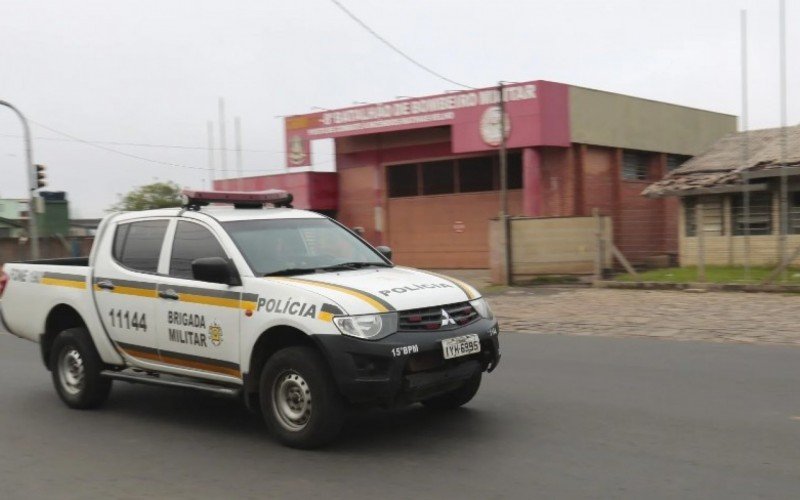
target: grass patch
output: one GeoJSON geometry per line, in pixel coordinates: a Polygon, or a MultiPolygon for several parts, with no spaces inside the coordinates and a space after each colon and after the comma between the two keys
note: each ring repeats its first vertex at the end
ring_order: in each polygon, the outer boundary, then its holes
{"type": "MultiPolygon", "coordinates": [[[[774,267],[751,267],[748,280],[744,268],[740,266],[706,266],[706,282],[711,283],[760,283],[773,271],[774,267]]],[[[639,276],[641,281],[672,283],[685,283],[698,282],[697,266],[687,267],[658,269],[641,272],[639,276]]],[[[789,268],[787,272],[787,281],[781,281],[780,276],[773,283],[800,284],[800,268],[789,268]]],[[[628,274],[615,276],[615,280],[629,282],[638,280],[633,276],[628,274]]]]}
{"type": "Polygon", "coordinates": [[[581,279],[577,276],[571,275],[543,275],[525,279],[526,278],[515,279],[515,285],[520,286],[542,285],[563,284],[572,284],[579,283],[581,279]]]}

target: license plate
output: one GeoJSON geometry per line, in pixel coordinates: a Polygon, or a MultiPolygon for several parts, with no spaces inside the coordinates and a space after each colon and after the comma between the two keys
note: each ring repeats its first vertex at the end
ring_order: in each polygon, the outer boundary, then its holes
{"type": "Polygon", "coordinates": [[[450,359],[480,352],[481,349],[480,342],[478,335],[473,334],[464,336],[442,340],[443,355],[445,359],[450,359]]]}

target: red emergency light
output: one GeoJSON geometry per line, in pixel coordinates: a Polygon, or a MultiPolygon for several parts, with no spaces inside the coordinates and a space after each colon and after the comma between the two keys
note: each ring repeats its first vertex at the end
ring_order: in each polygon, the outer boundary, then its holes
{"type": "Polygon", "coordinates": [[[269,203],[276,207],[285,207],[292,208],[293,195],[283,190],[268,190],[255,192],[233,191],[212,191],[190,190],[186,189],[181,192],[184,198],[184,206],[191,210],[196,210],[203,206],[213,203],[231,204],[238,208],[261,208],[265,204],[269,203]]]}

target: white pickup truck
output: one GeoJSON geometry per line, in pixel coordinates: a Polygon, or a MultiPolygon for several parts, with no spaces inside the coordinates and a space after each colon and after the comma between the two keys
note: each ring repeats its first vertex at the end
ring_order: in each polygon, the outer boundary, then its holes
{"type": "Polygon", "coordinates": [[[44,364],[50,370],[57,393],[68,406],[81,409],[97,407],[107,399],[113,380],[199,389],[243,398],[248,408],[261,413],[272,433],[285,445],[304,448],[319,446],[336,437],[348,406],[377,405],[388,407],[417,402],[434,409],[456,408],[470,401],[479,388],[482,372],[494,370],[499,360],[498,326],[487,303],[474,288],[450,277],[393,265],[388,247],[374,248],[341,224],[320,214],[291,208],[291,195],[284,192],[240,193],[187,192],[187,204],[182,208],[112,214],[101,223],[89,257],[6,264],[0,274],[0,320],[12,334],[39,343],[44,364]]]}

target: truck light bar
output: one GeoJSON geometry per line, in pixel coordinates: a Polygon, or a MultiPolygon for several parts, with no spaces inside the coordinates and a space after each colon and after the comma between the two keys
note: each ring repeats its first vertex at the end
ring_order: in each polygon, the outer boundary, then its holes
{"type": "Polygon", "coordinates": [[[190,210],[198,210],[200,207],[215,203],[233,204],[235,208],[261,208],[264,204],[269,203],[276,207],[285,207],[292,208],[293,195],[283,190],[269,190],[254,192],[232,191],[210,191],[192,190],[184,189],[182,193],[184,200],[184,206],[190,210]]]}

